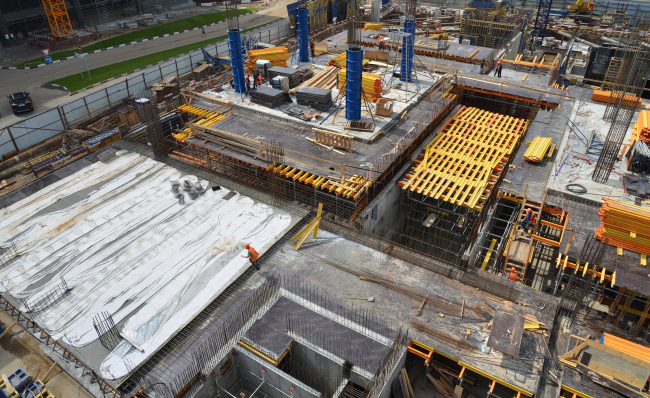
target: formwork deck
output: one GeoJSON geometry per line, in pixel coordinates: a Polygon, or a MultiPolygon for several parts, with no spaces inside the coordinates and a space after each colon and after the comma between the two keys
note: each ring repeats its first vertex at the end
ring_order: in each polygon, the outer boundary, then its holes
{"type": "Polygon", "coordinates": [[[404,190],[414,191],[423,195],[480,211],[483,203],[489,195],[489,190],[494,189],[508,159],[516,148],[527,127],[527,120],[489,112],[476,108],[462,107],[444,128],[424,149],[415,162],[416,165],[400,184],[404,190]]]}
{"type": "Polygon", "coordinates": [[[322,231],[317,240],[305,243],[298,251],[294,251],[291,242],[285,244],[283,250],[274,252],[268,261],[276,265],[278,271],[286,272],[306,283],[325,290],[334,297],[374,297],[374,303],[363,300],[346,300],[347,304],[373,311],[396,324],[409,325],[409,337],[433,348],[443,354],[524,391],[535,393],[539,382],[542,360],[534,352],[543,352],[543,335],[524,330],[518,357],[514,358],[494,351],[488,355],[477,348],[484,346],[490,332],[488,325],[498,308],[510,313],[531,316],[548,325],[552,325],[558,299],[513,282],[500,279],[504,285],[503,290],[516,289],[519,301],[525,303],[526,307],[503,300],[484,291],[452,280],[432,271],[377,250],[329,230],[327,224],[321,224],[322,231]],[[417,310],[423,301],[384,285],[360,279],[356,273],[373,276],[397,285],[402,288],[433,299],[424,306],[421,315],[417,310]],[[437,331],[434,335],[418,330],[416,324],[425,325],[437,331]],[[472,336],[466,336],[469,329],[472,336]]]}

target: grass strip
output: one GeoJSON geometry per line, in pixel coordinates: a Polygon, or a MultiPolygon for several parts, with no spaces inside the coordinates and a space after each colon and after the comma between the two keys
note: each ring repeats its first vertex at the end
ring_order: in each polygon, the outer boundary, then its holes
{"type": "MultiPolygon", "coordinates": [[[[167,50],[109,65],[89,70],[93,80],[89,81],[86,74],[84,80],[80,79],[79,72],[75,74],[49,82],[51,84],[57,84],[66,87],[69,91],[73,93],[92,85],[135,70],[179,55],[217,42],[226,39],[228,35],[224,35],[218,37],[167,50]]],[[[262,25],[242,30],[242,33],[256,29],[269,24],[267,23],[262,25]]]]}
{"type": "MultiPolygon", "coordinates": [[[[195,28],[222,21],[226,19],[226,11],[210,13],[195,16],[154,26],[113,37],[88,45],[81,44],[82,48],[85,53],[111,47],[122,44],[130,43],[139,40],[146,39],[162,35],[195,28]]],[[[75,49],[70,49],[49,54],[53,60],[58,60],[72,56],[78,51],[75,49]]],[[[16,66],[20,67],[33,66],[44,63],[44,57],[42,56],[22,63],[16,66]]],[[[256,8],[239,9],[239,15],[259,10],[256,8]]]]}

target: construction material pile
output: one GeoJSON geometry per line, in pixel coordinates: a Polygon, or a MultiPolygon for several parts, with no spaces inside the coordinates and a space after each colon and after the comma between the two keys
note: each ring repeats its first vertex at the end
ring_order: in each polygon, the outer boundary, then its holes
{"type": "MultiPolygon", "coordinates": [[[[346,67],[347,57],[346,52],[343,52],[329,61],[327,65],[331,66],[335,66],[340,68],[344,68],[346,67]]],[[[365,58],[362,61],[362,66],[366,66],[369,62],[369,60],[365,58]]]]}
{"type": "Polygon", "coordinates": [[[160,98],[173,93],[177,92],[179,89],[178,79],[177,76],[169,76],[158,83],[154,83],[151,87],[152,90],[156,92],[156,97],[160,98]]]}
{"type": "Polygon", "coordinates": [[[319,109],[323,109],[327,104],[329,104],[332,100],[331,90],[327,89],[318,88],[310,87],[301,87],[296,93],[297,104],[319,109]]]}
{"type": "Polygon", "coordinates": [[[274,78],[280,76],[286,76],[289,80],[289,85],[291,89],[301,84],[302,80],[302,75],[301,71],[293,68],[284,67],[276,66],[268,69],[269,78],[273,79],[274,78]]]}
{"type": "Polygon", "coordinates": [[[258,86],[257,90],[250,91],[251,101],[256,104],[262,105],[271,108],[275,108],[283,104],[287,100],[286,98],[287,94],[280,90],[272,88],[265,86],[258,86]]]}
{"type": "Polygon", "coordinates": [[[385,27],[385,23],[380,23],[366,22],[364,25],[364,30],[374,31],[378,31],[385,27]]]}
{"type": "Polygon", "coordinates": [[[645,110],[641,110],[638,117],[637,121],[633,127],[633,142],[637,141],[641,141],[647,144],[650,144],[650,111],[645,110]]]}
{"type": "Polygon", "coordinates": [[[284,111],[284,113],[290,116],[306,121],[310,121],[314,117],[319,115],[320,113],[316,110],[311,107],[302,105],[290,104],[284,111]]]}
{"type": "MultiPolygon", "coordinates": [[[[381,97],[382,93],[382,80],[381,76],[372,73],[362,72],[362,87],[363,91],[368,99],[369,100],[374,103],[381,97]]],[[[341,90],[345,87],[346,77],[346,69],[342,68],[339,72],[339,90],[341,90]]]]}
{"type": "Polygon", "coordinates": [[[287,47],[282,47],[277,47],[265,49],[253,50],[249,51],[249,59],[247,65],[251,70],[255,68],[255,64],[257,60],[266,60],[270,61],[272,67],[277,66],[286,67],[290,56],[287,47]]]}
{"type": "MultiPolygon", "coordinates": [[[[592,96],[592,100],[602,102],[609,103],[611,97],[613,97],[613,103],[618,103],[621,97],[621,93],[615,93],[608,91],[594,90],[592,96]]],[[[623,101],[622,101],[624,106],[630,106],[641,103],[641,99],[635,95],[631,94],[626,94],[623,101]]]]}
{"type": "Polygon", "coordinates": [[[642,254],[650,255],[650,211],[642,207],[603,197],[603,204],[598,211],[601,218],[601,225],[595,232],[596,238],[603,241],[607,239],[608,244],[642,254]]]}
{"type": "MultiPolygon", "coordinates": [[[[335,87],[337,82],[338,71],[339,69],[333,66],[327,66],[326,68],[302,84],[302,87],[313,87],[327,89],[331,89],[335,87]]],[[[290,94],[294,94],[299,89],[295,88],[290,90],[290,94]]]]}
{"type": "Polygon", "coordinates": [[[62,134],[61,139],[61,144],[62,148],[66,150],[70,150],[81,146],[83,141],[87,140],[97,135],[97,132],[79,129],[71,129],[62,134]]]}
{"type": "Polygon", "coordinates": [[[551,138],[547,137],[535,137],[532,142],[528,143],[529,147],[524,154],[524,159],[530,162],[537,163],[542,161],[546,157],[551,157],[546,155],[550,152],[551,156],[555,148],[554,144],[551,150],[551,138]]]}

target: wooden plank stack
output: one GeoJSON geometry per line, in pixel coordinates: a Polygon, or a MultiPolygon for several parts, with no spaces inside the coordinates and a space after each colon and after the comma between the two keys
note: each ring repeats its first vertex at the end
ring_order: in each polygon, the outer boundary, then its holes
{"type": "MultiPolygon", "coordinates": [[[[366,72],[362,72],[362,88],[366,96],[370,101],[374,103],[381,97],[382,93],[382,80],[381,76],[374,74],[366,72]]],[[[339,90],[342,90],[344,88],[346,80],[346,69],[342,68],[339,72],[339,90]]]]}
{"type": "MultiPolygon", "coordinates": [[[[308,80],[302,83],[299,87],[313,87],[327,89],[331,89],[335,87],[337,83],[338,73],[339,69],[333,66],[329,66],[325,68],[325,69],[308,80]]],[[[290,94],[295,94],[299,88],[297,87],[290,90],[290,94]]]]}
{"type": "Polygon", "coordinates": [[[535,137],[524,154],[524,159],[530,162],[537,163],[542,161],[548,152],[551,145],[551,138],[547,137],[535,137]]]}
{"type": "Polygon", "coordinates": [[[287,67],[287,62],[290,57],[287,47],[280,46],[282,47],[277,47],[265,49],[253,50],[249,51],[249,59],[247,63],[248,68],[254,69],[256,60],[267,60],[271,62],[271,67],[278,66],[287,67]]]}
{"type": "Polygon", "coordinates": [[[296,99],[298,104],[301,105],[312,107],[319,109],[322,109],[333,100],[332,99],[331,90],[312,87],[302,87],[296,91],[296,99]]]}
{"type": "Polygon", "coordinates": [[[156,93],[157,98],[160,98],[178,91],[179,90],[178,79],[176,76],[169,76],[158,83],[154,83],[151,87],[152,90],[157,92],[156,93]]]}
{"type": "Polygon", "coordinates": [[[595,233],[596,238],[602,240],[607,239],[608,244],[642,254],[650,255],[650,211],[644,208],[623,202],[603,197],[603,204],[598,211],[601,218],[601,224],[595,233]]]}
{"type": "Polygon", "coordinates": [[[265,86],[258,86],[257,90],[250,90],[251,102],[272,108],[275,108],[283,104],[286,100],[286,96],[283,91],[272,88],[265,86]]]}
{"type": "MultiPolygon", "coordinates": [[[[609,91],[595,90],[592,95],[592,100],[602,102],[608,103],[610,101],[610,97],[614,96],[614,102],[619,102],[621,93],[613,93],[609,91]]],[[[623,101],[623,105],[628,106],[635,105],[635,103],[639,106],[642,100],[635,95],[631,94],[626,94],[623,101]]]]}
{"type": "MultiPolygon", "coordinates": [[[[343,52],[330,60],[327,65],[331,66],[335,66],[341,68],[345,68],[346,66],[347,57],[346,52],[343,52]]],[[[369,60],[365,58],[362,61],[362,66],[366,66],[368,64],[369,60]]]]}

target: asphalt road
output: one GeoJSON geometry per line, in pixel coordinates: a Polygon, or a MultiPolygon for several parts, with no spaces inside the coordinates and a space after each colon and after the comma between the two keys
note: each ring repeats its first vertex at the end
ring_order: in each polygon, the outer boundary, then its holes
{"type": "MultiPolygon", "coordinates": [[[[34,113],[38,113],[74,99],[78,95],[72,96],[61,90],[43,88],[39,85],[80,72],[76,59],[70,59],[60,62],[30,70],[0,70],[0,113],[2,117],[0,121],[0,127],[12,124],[24,118],[28,118],[34,113]],[[30,112],[13,115],[7,96],[13,92],[26,91],[30,93],[35,107],[35,112],[30,112]]],[[[89,69],[96,68],[159,52],[205,40],[199,29],[193,31],[117,48],[87,55],[87,64],[89,69]]],[[[244,29],[268,23],[277,20],[278,16],[264,15],[257,12],[239,17],[240,28],[244,29]]],[[[222,36],[227,34],[227,23],[222,23],[205,28],[207,38],[222,36]]]]}

